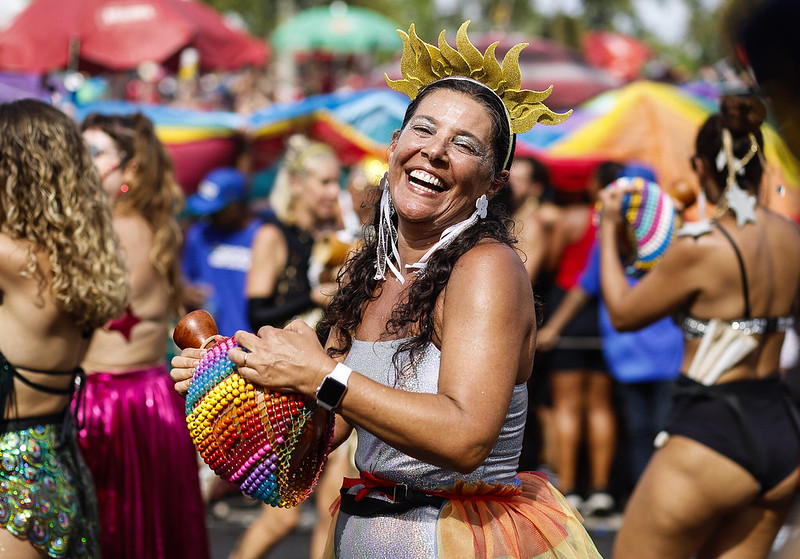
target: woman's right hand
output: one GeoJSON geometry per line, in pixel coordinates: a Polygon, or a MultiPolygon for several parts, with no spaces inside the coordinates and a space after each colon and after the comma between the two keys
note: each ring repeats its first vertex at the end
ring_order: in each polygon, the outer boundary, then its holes
{"type": "Polygon", "coordinates": [[[228,354],[229,359],[237,365],[239,374],[254,385],[266,387],[283,393],[299,393],[314,399],[316,390],[326,375],[332,371],[337,363],[325,351],[318,339],[315,330],[301,320],[295,320],[282,329],[265,326],[256,334],[238,330],[235,335],[238,347],[231,349],[228,354]]]}

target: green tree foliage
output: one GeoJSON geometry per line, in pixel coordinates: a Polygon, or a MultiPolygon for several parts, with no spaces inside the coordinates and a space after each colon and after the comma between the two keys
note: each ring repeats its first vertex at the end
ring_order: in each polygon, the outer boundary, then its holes
{"type": "Polygon", "coordinates": [[[636,21],[632,0],[582,0],[584,11],[584,20],[587,26],[592,29],[598,29],[609,30],[614,28],[614,21],[621,15],[629,17],[632,21],[636,21]]]}
{"type": "MultiPolygon", "coordinates": [[[[440,3],[447,8],[437,12],[437,2],[430,0],[349,0],[348,4],[374,10],[385,15],[404,30],[413,21],[419,35],[428,41],[435,41],[440,31],[447,28],[449,38],[454,38],[456,29],[467,17],[472,19],[471,30],[478,31],[501,29],[547,38],[578,49],[582,33],[589,29],[617,30],[623,22],[626,31],[648,44],[655,54],[692,71],[703,65],[711,64],[726,54],[718,22],[721,9],[709,10],[708,1],[682,0],[690,13],[686,40],[677,45],[663,45],[653,33],[645,30],[636,16],[635,0],[581,0],[582,12],[579,16],[557,13],[548,17],[536,11],[536,0],[455,0],[440,3]]],[[[267,39],[274,28],[294,13],[311,7],[329,5],[331,0],[203,0],[221,12],[233,11],[241,15],[251,33],[267,39]]]]}

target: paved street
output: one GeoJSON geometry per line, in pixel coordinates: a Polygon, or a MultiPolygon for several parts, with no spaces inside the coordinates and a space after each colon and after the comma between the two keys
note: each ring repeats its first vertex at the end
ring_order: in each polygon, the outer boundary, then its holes
{"type": "MultiPolygon", "coordinates": [[[[208,523],[212,548],[212,559],[226,559],[236,540],[258,513],[258,506],[249,499],[236,495],[219,501],[209,508],[208,523]]],[[[300,525],[297,530],[287,538],[268,555],[265,559],[308,559],[310,533],[315,520],[314,507],[307,503],[302,506],[300,525]]],[[[614,515],[605,519],[587,518],[585,524],[593,538],[602,556],[606,559],[610,559],[615,534],[621,520],[621,515],[614,515]]],[[[770,555],[770,559],[798,559],[780,551],[790,537],[800,539],[800,499],[791,519],[776,539],[775,552],[770,555]]]]}

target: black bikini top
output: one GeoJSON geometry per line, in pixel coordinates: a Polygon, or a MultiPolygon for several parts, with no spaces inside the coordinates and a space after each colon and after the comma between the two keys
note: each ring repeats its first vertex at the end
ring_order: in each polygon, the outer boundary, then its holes
{"type": "MultiPolygon", "coordinates": [[[[738,247],[731,236],[719,223],[715,222],[714,226],[718,228],[729,241],[736,255],[742,279],[745,312],[743,318],[726,322],[734,329],[749,335],[784,332],[794,325],[794,316],[769,317],[752,317],[749,299],[749,288],[743,259],[738,247]]],[[[696,318],[686,314],[679,322],[686,339],[695,339],[703,336],[708,326],[709,320],[696,318]]]]}
{"type": "MultiPolygon", "coordinates": [[[[20,374],[14,365],[9,362],[2,352],[0,352],[0,378],[4,385],[6,377],[19,379],[23,383],[36,390],[52,394],[66,395],[71,393],[73,389],[72,386],[61,388],[52,387],[40,384],[33,381],[20,374]]],[[[26,367],[26,370],[37,373],[54,376],[69,376],[73,377],[78,376],[81,371],[80,366],[68,371],[49,371],[26,367]]]]}
{"type": "MultiPolygon", "coordinates": [[[[64,388],[46,386],[35,382],[20,374],[14,365],[10,363],[0,351],[0,432],[5,432],[5,426],[7,422],[5,418],[6,405],[14,405],[15,396],[14,383],[15,378],[30,387],[41,392],[58,395],[72,395],[77,387],[79,392],[78,396],[80,400],[84,383],[85,374],[81,367],[66,371],[48,371],[29,368],[25,369],[41,374],[59,376],[70,376],[74,380],[77,376],[81,382],[73,382],[64,388]]],[[[72,419],[68,406],[65,414],[65,426],[67,416],[72,419]]]]}

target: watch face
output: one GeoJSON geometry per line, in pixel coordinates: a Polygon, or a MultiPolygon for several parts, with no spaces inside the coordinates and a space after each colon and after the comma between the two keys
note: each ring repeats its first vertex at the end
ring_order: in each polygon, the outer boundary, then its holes
{"type": "Polygon", "coordinates": [[[326,377],[320,386],[316,396],[317,402],[326,404],[332,408],[338,405],[345,392],[347,387],[343,384],[332,378],[326,377]]]}

